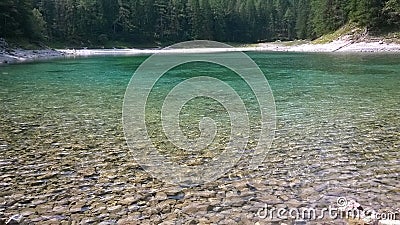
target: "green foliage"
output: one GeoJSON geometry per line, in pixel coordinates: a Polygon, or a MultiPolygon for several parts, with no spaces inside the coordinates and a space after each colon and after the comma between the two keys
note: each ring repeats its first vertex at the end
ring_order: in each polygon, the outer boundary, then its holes
{"type": "Polygon", "coordinates": [[[355,22],[356,22],[362,26],[366,26],[370,28],[376,28],[380,26],[384,21],[382,21],[382,14],[384,5],[384,1],[380,0],[352,0],[350,15],[350,18],[355,22]]]}
{"type": "Polygon", "coordinates": [[[201,19],[201,23],[200,30],[199,39],[205,39],[212,40],[213,38],[213,24],[214,20],[213,19],[213,15],[209,1],[210,0],[200,0],[200,9],[201,14],[200,15],[201,19]]]}
{"type": "Polygon", "coordinates": [[[10,37],[15,38],[22,36],[30,38],[40,38],[39,31],[34,28],[37,28],[36,23],[32,10],[31,0],[20,0],[16,1],[12,0],[2,0],[0,3],[0,33],[6,37],[10,37]]]}
{"type": "Polygon", "coordinates": [[[348,20],[347,5],[348,3],[344,0],[311,0],[312,14],[312,23],[314,27],[314,31],[317,36],[320,36],[324,34],[330,33],[334,31],[345,24],[348,20]]]}
{"type": "Polygon", "coordinates": [[[305,39],[310,37],[312,33],[311,31],[310,24],[310,18],[311,8],[310,4],[308,0],[299,0],[297,11],[297,15],[295,24],[297,25],[295,26],[296,36],[300,39],[305,39]]]}
{"type": "Polygon", "coordinates": [[[384,8],[383,7],[383,12],[388,19],[388,21],[387,19],[388,25],[393,25],[398,27],[396,28],[400,28],[400,0],[390,0],[386,2],[384,8]]]}
{"type": "Polygon", "coordinates": [[[19,13],[17,8],[13,0],[2,0],[4,1],[0,1],[0,32],[1,34],[7,36],[12,36],[20,34],[19,25],[20,27],[19,21],[17,21],[17,18],[19,13]]]}
{"type": "Polygon", "coordinates": [[[400,28],[400,0],[0,0],[0,35],[9,38],[15,38],[21,37],[36,40],[45,40],[52,43],[64,43],[68,46],[82,47],[99,46],[105,46],[111,43],[156,43],[165,44],[194,39],[206,39],[230,42],[252,42],[281,40],[312,39],[325,34],[329,34],[351,21],[371,29],[387,28],[400,28]]]}
{"type": "Polygon", "coordinates": [[[34,30],[37,32],[38,38],[45,37],[46,35],[46,23],[41,12],[36,8],[35,8],[32,10],[34,30]]]}

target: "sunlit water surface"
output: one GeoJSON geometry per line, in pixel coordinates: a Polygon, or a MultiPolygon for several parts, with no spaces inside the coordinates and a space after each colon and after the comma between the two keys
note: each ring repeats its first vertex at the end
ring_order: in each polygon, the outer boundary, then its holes
{"type": "MultiPolygon", "coordinates": [[[[176,198],[171,193],[170,213],[190,202],[208,202],[207,197],[217,199],[213,206],[221,205],[221,211],[210,210],[209,215],[247,216],[251,221],[259,220],[255,215],[256,210],[265,203],[283,207],[324,207],[334,204],[339,196],[356,200],[365,206],[380,210],[396,211],[400,206],[400,55],[350,55],[271,53],[249,53],[250,57],[259,65],[269,82],[276,101],[277,119],[276,137],[266,157],[265,162],[258,170],[250,171],[243,168],[242,163],[216,182],[195,188],[188,192],[201,193],[205,190],[215,191],[215,196],[199,195],[196,201],[184,188],[185,197],[176,198]],[[243,181],[252,185],[240,185],[243,181]]],[[[154,197],[156,193],[165,189],[165,185],[146,174],[133,159],[126,144],[122,128],[122,107],[125,90],[134,71],[148,57],[138,56],[134,57],[104,57],[58,60],[0,67],[0,215],[7,216],[22,213],[33,221],[54,220],[80,220],[91,218],[95,221],[115,221],[124,216],[133,214],[143,220],[151,218],[152,213],[145,210],[152,205],[133,201],[114,211],[109,208],[119,204],[128,195],[154,197]],[[103,216],[100,206],[105,206],[109,214],[103,216]],[[81,207],[74,207],[84,200],[81,207]]],[[[212,76],[225,81],[237,91],[246,104],[250,118],[252,133],[250,148],[256,143],[255,134],[259,125],[259,110],[253,94],[240,77],[224,67],[203,63],[194,63],[180,66],[167,73],[155,86],[150,96],[146,110],[146,120],[153,143],[161,152],[182,163],[200,162],[213,158],[219,151],[203,151],[196,155],[181,151],[166,140],[160,125],[160,111],[163,100],[171,88],[188,78],[195,76],[212,76]]],[[[191,138],[199,137],[198,122],[205,115],[214,119],[219,128],[215,141],[208,147],[222,150],[229,137],[229,115],[218,102],[209,99],[197,98],[187,104],[181,111],[182,131],[191,138]]],[[[177,218],[183,221],[192,214],[177,218]]]]}

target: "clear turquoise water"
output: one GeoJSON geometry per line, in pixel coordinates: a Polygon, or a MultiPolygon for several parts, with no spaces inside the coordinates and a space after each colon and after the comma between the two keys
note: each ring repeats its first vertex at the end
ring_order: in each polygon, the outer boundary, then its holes
{"type": "MultiPolygon", "coordinates": [[[[267,77],[274,94],[277,110],[277,125],[276,138],[263,166],[259,170],[249,172],[252,176],[278,187],[274,194],[303,202],[307,205],[332,203],[339,195],[356,199],[361,203],[379,209],[395,209],[400,207],[400,55],[356,55],[279,53],[249,53],[250,57],[258,64],[267,77]]],[[[147,57],[99,57],[57,60],[0,67],[0,166],[0,192],[4,193],[0,200],[14,194],[20,194],[36,196],[45,194],[46,190],[66,185],[80,193],[84,192],[76,182],[70,180],[83,168],[94,167],[116,170],[129,177],[130,172],[114,168],[131,159],[125,143],[121,121],[121,111],[125,90],[134,71],[147,57]],[[48,182],[31,185],[41,179],[35,179],[50,171],[57,173],[56,178],[48,178],[48,182]]],[[[173,86],[189,77],[210,74],[227,82],[236,88],[248,107],[253,133],[257,131],[259,116],[253,96],[240,78],[225,68],[197,62],[176,68],[160,80],[151,94],[146,117],[153,142],[162,150],[185,162],[188,156],[171,146],[162,134],[158,116],[163,97],[173,86]]],[[[198,98],[182,109],[182,131],[189,136],[195,137],[199,135],[197,125],[200,118],[205,115],[216,118],[220,129],[213,147],[225,144],[227,137],[229,121],[223,107],[216,102],[198,98]]],[[[2,211],[9,214],[19,208],[11,209],[1,204],[2,211]]],[[[214,155],[203,151],[201,157],[210,158],[214,155]]]]}

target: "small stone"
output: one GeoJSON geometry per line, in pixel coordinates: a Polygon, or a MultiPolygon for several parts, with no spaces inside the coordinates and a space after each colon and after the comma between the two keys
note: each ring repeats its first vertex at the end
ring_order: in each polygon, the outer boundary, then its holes
{"type": "Polygon", "coordinates": [[[50,211],[52,211],[52,208],[54,208],[50,205],[37,205],[35,209],[38,214],[41,215],[42,215],[50,211]]]}
{"type": "Polygon", "coordinates": [[[217,212],[221,212],[223,209],[223,207],[215,206],[217,207],[213,207],[212,210],[212,211],[217,212]]]}
{"type": "Polygon", "coordinates": [[[166,217],[164,222],[162,223],[165,224],[170,224],[171,222],[168,223],[168,221],[172,221],[178,218],[178,215],[174,213],[170,213],[170,215],[169,213],[167,217],[166,217]]]}
{"type": "Polygon", "coordinates": [[[6,223],[6,225],[20,225],[23,221],[23,216],[19,214],[15,214],[17,215],[14,215],[11,217],[10,218],[6,223]]]}
{"type": "Polygon", "coordinates": [[[166,193],[162,192],[158,192],[155,197],[155,200],[162,201],[167,199],[168,197],[166,193]]]}
{"type": "Polygon", "coordinates": [[[274,195],[265,195],[259,198],[258,199],[265,203],[273,205],[276,204],[282,203],[282,200],[277,197],[274,195]]]}
{"type": "Polygon", "coordinates": [[[207,211],[208,205],[196,203],[190,203],[189,205],[185,206],[182,208],[182,212],[189,215],[192,215],[202,211],[207,211]]]}
{"type": "Polygon", "coordinates": [[[69,210],[70,213],[79,213],[83,211],[83,210],[82,206],[72,206],[69,210]]]}
{"type": "Polygon", "coordinates": [[[103,221],[98,224],[99,225],[115,225],[115,222],[111,221],[103,221]]]}
{"type": "Polygon", "coordinates": [[[21,215],[25,217],[29,217],[31,215],[35,214],[35,211],[32,209],[25,209],[27,210],[23,210],[21,213],[21,215]]]}
{"type": "Polygon", "coordinates": [[[137,197],[126,197],[128,198],[124,198],[124,199],[119,201],[120,204],[125,205],[130,205],[138,201],[140,199],[137,197]]]}
{"type": "Polygon", "coordinates": [[[34,207],[41,204],[46,203],[46,201],[41,199],[37,199],[39,200],[35,200],[31,202],[30,206],[33,206],[34,207]]]}
{"type": "Polygon", "coordinates": [[[192,225],[194,225],[198,224],[198,221],[194,219],[190,220],[187,224],[192,225]]]}
{"type": "Polygon", "coordinates": [[[117,224],[125,225],[126,224],[133,224],[134,221],[137,221],[137,217],[135,216],[128,216],[123,218],[122,218],[117,221],[117,224]]]}
{"type": "Polygon", "coordinates": [[[120,211],[122,207],[121,205],[115,205],[117,206],[108,207],[107,210],[111,212],[120,211]]]}
{"type": "Polygon", "coordinates": [[[166,200],[168,201],[163,201],[157,204],[156,206],[159,211],[163,213],[169,213],[171,210],[171,203],[173,202],[170,202],[175,200],[169,200],[171,201],[166,200]]]}
{"type": "Polygon", "coordinates": [[[141,207],[136,204],[135,204],[128,206],[128,211],[138,211],[141,207]]]}
{"type": "Polygon", "coordinates": [[[80,224],[92,224],[98,221],[98,219],[94,217],[89,217],[91,218],[86,218],[81,221],[80,224]]]}
{"type": "Polygon", "coordinates": [[[288,196],[283,194],[283,195],[278,196],[284,201],[288,201],[289,199],[289,197],[288,196]]]}
{"type": "Polygon", "coordinates": [[[97,218],[103,221],[104,219],[109,217],[111,215],[108,213],[103,213],[99,215],[98,214],[97,218]]]}
{"type": "Polygon", "coordinates": [[[246,200],[240,197],[235,196],[233,197],[227,197],[224,202],[227,205],[233,207],[241,207],[246,204],[246,200]]]}
{"type": "Polygon", "coordinates": [[[237,223],[233,220],[229,218],[225,218],[224,220],[220,221],[220,224],[235,224],[237,223]]]}
{"type": "Polygon", "coordinates": [[[64,215],[68,210],[69,209],[65,206],[56,206],[53,208],[53,212],[55,212],[57,214],[64,215]]]}
{"type": "Polygon", "coordinates": [[[152,223],[157,224],[161,223],[162,221],[161,216],[154,214],[156,215],[152,215],[150,219],[152,222],[152,223]]]}
{"type": "Polygon", "coordinates": [[[199,224],[210,224],[210,221],[206,218],[199,218],[198,220],[199,224]]]}
{"type": "Polygon", "coordinates": [[[38,180],[45,180],[50,179],[58,175],[58,173],[54,172],[51,172],[47,173],[41,176],[37,177],[38,180]]]}
{"type": "Polygon", "coordinates": [[[183,192],[177,192],[173,194],[171,194],[167,193],[169,199],[180,200],[184,198],[185,197],[185,193],[183,192]]]}
{"type": "Polygon", "coordinates": [[[198,197],[203,198],[211,198],[216,196],[216,192],[215,191],[211,191],[208,190],[204,191],[198,193],[198,197]]]}

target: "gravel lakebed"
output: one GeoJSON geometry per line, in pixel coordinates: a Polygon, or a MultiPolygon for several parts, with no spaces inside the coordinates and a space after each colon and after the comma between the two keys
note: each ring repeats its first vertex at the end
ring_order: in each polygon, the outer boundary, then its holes
{"type": "MultiPolygon", "coordinates": [[[[244,156],[240,162],[226,174],[212,182],[194,187],[181,187],[165,183],[147,173],[134,159],[126,143],[122,126],[121,109],[126,82],[121,71],[112,69],[126,66],[127,80],[131,77],[132,58],[94,59],[89,58],[85,61],[75,60],[52,61],[43,63],[0,67],[4,82],[1,89],[0,126],[0,224],[121,224],[305,224],[305,220],[296,222],[292,219],[264,218],[258,214],[266,205],[277,208],[288,209],[314,208],[319,212],[325,208],[336,206],[339,197],[355,200],[365,208],[370,208],[380,212],[399,212],[400,165],[399,160],[400,137],[399,114],[396,80],[392,80],[393,73],[382,70],[382,78],[372,86],[369,79],[375,80],[374,74],[361,77],[355,69],[353,75],[325,75],[323,70],[298,72],[287,71],[276,76],[274,93],[278,111],[275,138],[261,166],[253,170],[247,168],[248,156],[244,156]],[[303,77],[313,72],[313,79],[308,80],[303,77]],[[106,74],[101,66],[110,70],[106,74]],[[32,74],[35,67],[40,72],[32,74]],[[101,68],[93,71],[94,65],[101,68]],[[121,84],[112,86],[110,82],[121,84]]],[[[327,216],[317,220],[307,220],[306,224],[348,224],[344,219],[331,219],[327,216]]],[[[268,57],[287,56],[273,55],[255,55],[260,62],[270,62],[268,57]]],[[[289,63],[310,55],[291,55],[289,63]]],[[[281,64],[277,70],[282,73],[281,64]]]]}
{"type": "MultiPolygon", "coordinates": [[[[325,152],[321,146],[330,146],[334,133],[325,134],[329,141],[314,145],[307,144],[307,134],[293,136],[285,130],[285,124],[281,123],[277,138],[263,165],[254,171],[246,169],[245,159],[228,173],[214,182],[191,188],[168,185],[152,177],[139,166],[130,155],[119,126],[100,131],[99,124],[93,124],[92,136],[85,135],[76,130],[66,134],[66,127],[55,128],[49,125],[30,123],[17,123],[12,126],[2,128],[0,170],[0,221],[5,222],[14,215],[23,220],[22,224],[265,224],[295,224],[293,220],[272,219],[259,217],[257,213],[267,204],[274,207],[288,209],[293,208],[312,207],[319,209],[335,206],[338,197],[345,197],[355,199],[363,205],[378,210],[394,212],[399,201],[398,188],[398,167],[386,168],[375,161],[376,157],[370,155],[369,165],[359,166],[356,150],[372,146],[366,143],[347,144],[353,136],[341,137],[341,147],[331,147],[325,152]],[[374,172],[367,170],[370,165],[374,166],[374,172]],[[292,149],[288,155],[283,149],[292,149]],[[351,153],[342,154],[344,148],[351,153]]],[[[332,220],[328,218],[310,222],[306,224],[347,224],[344,220],[332,220]]],[[[393,140],[395,145],[397,139],[389,134],[385,140],[393,140]]],[[[385,157],[382,152],[376,154],[385,157]]]]}

